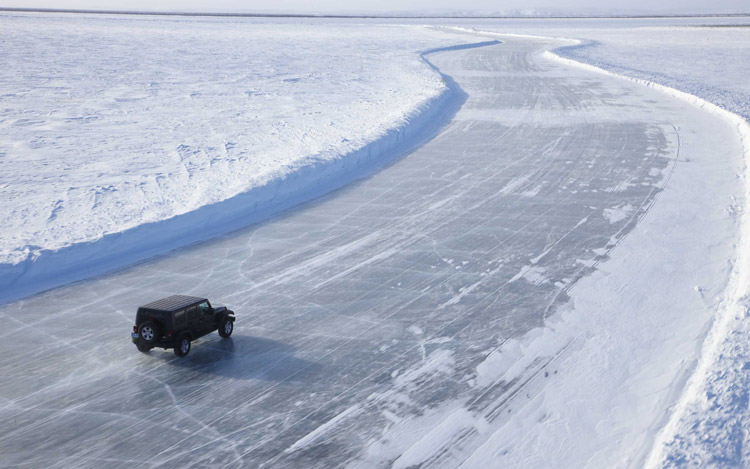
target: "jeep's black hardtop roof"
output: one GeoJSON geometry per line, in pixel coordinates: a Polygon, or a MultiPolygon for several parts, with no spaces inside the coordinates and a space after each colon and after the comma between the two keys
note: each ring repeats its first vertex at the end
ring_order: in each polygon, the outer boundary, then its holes
{"type": "Polygon", "coordinates": [[[158,311],[173,312],[188,306],[208,300],[206,298],[181,295],[173,295],[168,297],[149,303],[140,307],[141,308],[158,311]]]}

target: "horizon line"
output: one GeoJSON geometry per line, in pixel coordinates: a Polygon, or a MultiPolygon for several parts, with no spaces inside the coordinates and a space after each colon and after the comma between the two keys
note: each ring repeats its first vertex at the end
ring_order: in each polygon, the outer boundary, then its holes
{"type": "Polygon", "coordinates": [[[0,12],[54,13],[90,14],[113,15],[170,16],[209,17],[279,18],[362,19],[638,19],[722,17],[750,17],[750,12],[738,13],[671,14],[597,15],[555,15],[545,16],[541,15],[527,16],[514,15],[508,16],[478,15],[429,15],[425,14],[417,15],[398,14],[394,15],[362,14],[338,14],[290,13],[252,13],[230,12],[170,11],[117,10],[75,9],[12,7],[0,7],[0,12]]]}

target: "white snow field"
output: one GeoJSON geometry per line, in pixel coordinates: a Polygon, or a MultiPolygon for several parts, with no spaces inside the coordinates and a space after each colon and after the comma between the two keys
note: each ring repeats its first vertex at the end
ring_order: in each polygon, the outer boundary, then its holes
{"type": "MultiPolygon", "coordinates": [[[[748,395],[750,387],[750,311],[747,300],[750,289],[748,275],[750,227],[745,219],[740,254],[731,259],[734,277],[716,310],[718,314],[704,344],[697,369],[655,445],[648,462],[652,466],[722,466],[745,467],[750,465],[750,409],[748,395]]],[[[597,65],[611,71],[669,86],[704,99],[736,115],[726,116],[742,135],[745,147],[745,166],[750,160],[750,83],[747,78],[750,64],[750,27],[746,24],[721,27],[648,28],[608,37],[604,43],[588,43],[559,51],[562,55],[597,65]],[[659,57],[654,53],[663,47],[672,53],[659,57]],[[659,43],[658,49],[652,46],[653,42],[659,43]]],[[[697,103],[712,112],[724,114],[707,103],[697,103]]],[[[747,171],[744,176],[747,185],[747,171]]]]}
{"type": "Polygon", "coordinates": [[[427,50],[475,40],[421,27],[293,24],[204,19],[0,14],[0,130],[0,226],[0,283],[11,287],[0,293],[2,299],[16,298],[241,227],[286,207],[331,190],[389,160],[436,131],[449,102],[459,99],[420,55],[427,50]]]}
{"type": "MultiPolygon", "coordinates": [[[[720,303],[716,309],[717,314],[704,342],[697,368],[681,395],[667,424],[657,439],[648,460],[648,466],[702,466],[713,465],[739,467],[750,465],[750,434],[745,430],[750,422],[748,402],[750,350],[750,329],[747,297],[750,292],[748,283],[749,243],[750,227],[745,218],[738,243],[739,250],[732,262],[732,277],[720,303]]],[[[683,95],[679,90],[672,93],[724,118],[738,130],[744,144],[745,164],[745,182],[748,178],[747,165],[750,160],[750,88],[746,79],[740,78],[743,67],[730,62],[729,66],[701,68],[700,59],[707,59],[705,54],[691,54],[700,60],[690,59],[685,53],[683,64],[690,63],[707,75],[713,73],[714,78],[693,82],[686,82],[682,74],[682,80],[671,80],[658,75],[648,82],[669,83],[679,89],[690,90],[694,95],[683,95]],[[723,82],[725,87],[705,86],[723,82]],[[707,97],[711,103],[695,96],[707,97]],[[727,82],[727,77],[738,82],[727,82]]],[[[720,54],[713,64],[738,60],[740,65],[750,63],[750,30],[733,28],[722,30],[724,34],[711,37],[732,52],[714,51],[720,54]]],[[[742,206],[741,211],[746,212],[747,208],[742,206]]]]}
{"type": "MultiPolygon", "coordinates": [[[[666,90],[630,81],[555,57],[549,52],[572,43],[568,40],[432,30],[427,37],[413,27],[392,27],[395,49],[425,67],[416,51],[476,42],[482,46],[440,51],[429,56],[454,96],[433,109],[444,128],[423,130],[409,147],[394,145],[397,154],[426,141],[400,160],[381,153],[391,164],[348,186],[260,223],[134,266],[0,306],[0,438],[0,465],[31,467],[206,467],[616,467],[689,463],[743,466],[743,414],[731,414],[740,427],[717,425],[680,439],[693,407],[710,350],[704,350],[722,319],[730,318],[744,278],[736,267],[747,253],[741,234],[746,197],[745,150],[736,124],[718,110],[701,107],[666,90]],[[128,339],[137,305],[174,293],[204,295],[237,311],[238,320],[231,340],[210,336],[196,342],[189,358],[177,359],[169,352],[138,353],[128,339]],[[703,437],[738,443],[739,455],[712,446],[703,437]],[[418,46],[404,47],[405,36],[425,38],[418,46]]],[[[252,30],[256,21],[81,17],[82,32],[100,23],[103,36],[122,21],[137,29],[196,31],[252,30]]],[[[315,27],[281,20],[279,41],[296,30],[357,37],[357,27],[343,22],[314,22],[315,27]]],[[[219,128],[226,117],[220,113],[199,122],[219,128]]],[[[53,24],[65,16],[41,15],[53,24]]],[[[216,90],[235,90],[233,82],[216,90]]]]}

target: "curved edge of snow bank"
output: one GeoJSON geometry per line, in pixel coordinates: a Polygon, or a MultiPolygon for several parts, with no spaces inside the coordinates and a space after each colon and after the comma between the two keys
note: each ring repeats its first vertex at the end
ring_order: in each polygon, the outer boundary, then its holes
{"type": "Polygon", "coordinates": [[[551,51],[546,51],[542,54],[551,60],[620,78],[650,87],[687,102],[723,119],[736,128],[744,149],[745,171],[745,206],[742,213],[740,240],[737,250],[737,255],[723,300],[703,343],[697,365],[685,388],[673,408],[667,424],[657,436],[646,463],[646,467],[658,467],[666,456],[664,450],[677,433],[679,421],[687,412],[691,402],[700,398],[701,390],[708,377],[712,365],[721,352],[721,345],[732,330],[731,326],[735,318],[745,316],[746,305],[744,300],[750,292],[748,288],[750,259],[750,220],[747,215],[750,198],[750,188],[748,182],[750,175],[750,124],[742,117],[719,106],[694,95],[651,81],[619,74],[591,65],[563,57],[551,51]]]}
{"type": "Polygon", "coordinates": [[[211,239],[265,220],[279,213],[327,194],[351,182],[368,176],[435,137],[452,118],[466,100],[466,95],[451,77],[442,73],[426,57],[431,54],[501,44],[498,39],[426,50],[420,53],[422,60],[442,77],[447,86],[442,93],[424,103],[410,114],[404,123],[388,131],[379,138],[359,149],[332,160],[313,160],[295,172],[218,203],[204,206],[194,211],[157,222],[144,224],[122,232],[109,234],[93,242],[75,244],[55,251],[45,250],[38,257],[16,264],[0,264],[0,304],[14,301],[49,289],[122,268],[191,244],[211,239]]]}

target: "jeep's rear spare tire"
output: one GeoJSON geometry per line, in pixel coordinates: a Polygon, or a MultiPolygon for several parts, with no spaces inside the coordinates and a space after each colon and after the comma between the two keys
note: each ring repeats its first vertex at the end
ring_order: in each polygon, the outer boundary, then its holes
{"type": "Polygon", "coordinates": [[[230,320],[229,317],[225,317],[222,321],[219,327],[218,331],[220,336],[224,338],[230,337],[233,331],[233,321],[230,320]]]}
{"type": "Polygon", "coordinates": [[[149,347],[153,346],[157,340],[159,336],[159,331],[158,327],[154,322],[150,321],[146,321],[140,325],[138,329],[139,337],[140,341],[144,344],[149,347]]]}
{"type": "Polygon", "coordinates": [[[190,351],[191,345],[190,338],[187,334],[183,334],[178,341],[174,348],[174,352],[176,356],[180,357],[184,357],[188,355],[190,351]]]}

